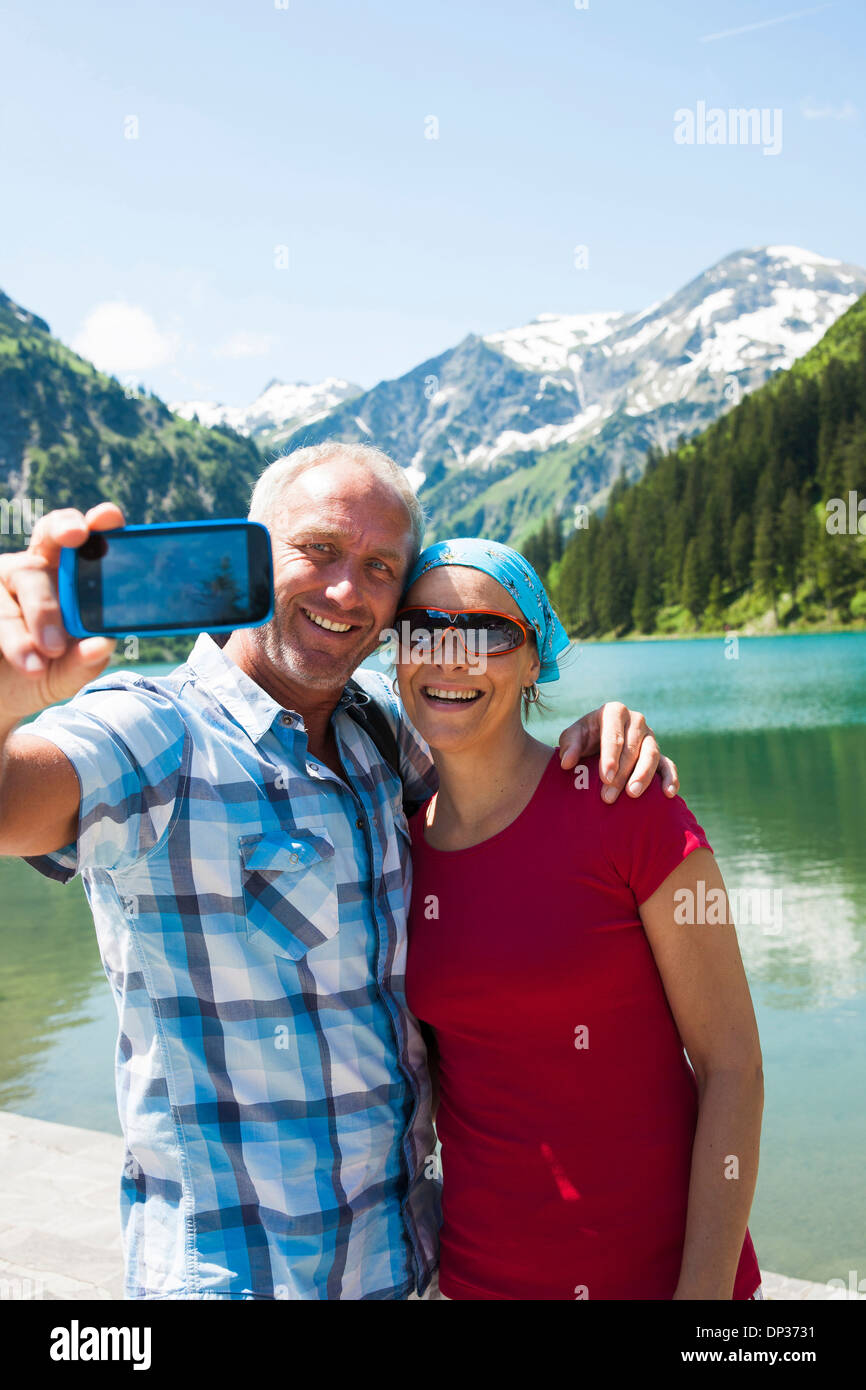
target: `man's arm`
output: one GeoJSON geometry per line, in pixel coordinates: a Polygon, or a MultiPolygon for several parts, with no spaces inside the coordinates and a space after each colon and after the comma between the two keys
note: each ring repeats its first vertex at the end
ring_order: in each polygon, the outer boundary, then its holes
{"type": "Polygon", "coordinates": [[[37,855],[61,849],[76,838],[80,792],[78,778],[70,760],[55,745],[25,730],[12,733],[21,720],[71,696],[98,675],[110,658],[115,641],[103,638],[72,639],[64,629],[57,594],[57,568],[62,547],[81,545],[91,532],[125,524],[122,512],[115,505],[104,503],[83,514],[72,509],[48,513],[37,522],[27,550],[0,557],[0,855],[37,855]]]}
{"type": "Polygon", "coordinates": [[[613,804],[626,784],[629,797],[638,797],[649,787],[657,771],[661,777],[663,791],[667,797],[675,797],[679,788],[678,771],[672,760],[661,754],[653,732],[647,724],[643,714],[632,711],[620,702],[608,702],[571,724],[559,737],[560,765],[566,770],[573,769],[583,757],[600,754],[600,774],[603,785],[601,794],[604,801],[613,804]]]}
{"type": "Polygon", "coordinates": [[[6,737],[9,731],[0,726],[0,856],[35,856],[49,853],[69,845],[76,837],[80,796],[79,782],[71,762],[59,748],[44,739],[22,732],[6,737]]]}

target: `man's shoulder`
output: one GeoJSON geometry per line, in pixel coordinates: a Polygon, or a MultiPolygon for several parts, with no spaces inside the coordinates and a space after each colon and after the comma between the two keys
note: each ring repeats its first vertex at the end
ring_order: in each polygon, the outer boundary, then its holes
{"type": "Polygon", "coordinates": [[[375,703],[396,730],[403,721],[403,708],[390,683],[383,673],[362,667],[354,672],[353,679],[362,689],[371,701],[375,703]]]}
{"type": "Polygon", "coordinates": [[[123,703],[140,702],[147,705],[179,704],[184,688],[192,673],[182,665],[163,675],[150,674],[118,669],[106,672],[96,680],[83,687],[73,698],[72,703],[84,700],[97,701],[102,697],[116,703],[119,697],[123,703]]]}
{"type": "Polygon", "coordinates": [[[399,757],[399,768],[404,790],[404,804],[409,805],[427,800],[436,790],[438,783],[429,747],[414,728],[386,675],[368,668],[361,668],[355,672],[354,678],[387,721],[394,736],[399,757]]]}
{"type": "Polygon", "coordinates": [[[153,731],[162,727],[167,738],[183,737],[187,724],[183,704],[183,688],[190,673],[184,676],[179,666],[163,676],[111,669],[86,685],[65,703],[49,707],[29,723],[21,726],[23,732],[31,731],[37,734],[52,728],[83,728],[95,721],[122,736],[127,731],[144,725],[153,731]]]}

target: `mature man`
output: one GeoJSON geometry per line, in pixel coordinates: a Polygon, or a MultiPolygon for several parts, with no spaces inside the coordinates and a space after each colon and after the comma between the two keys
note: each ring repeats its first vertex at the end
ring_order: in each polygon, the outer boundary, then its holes
{"type": "MultiPolygon", "coordinates": [[[[401,469],[377,450],[331,444],[298,451],[266,469],[255,489],[249,514],[270,526],[277,602],[269,625],[234,632],[223,649],[202,633],[186,662],[159,680],[113,671],[94,683],[114,644],[104,639],[72,640],[63,629],[55,593],[60,547],[81,544],[90,531],[124,524],[117,506],[50,513],[36,525],[28,551],[0,559],[0,832],[0,854],[23,856],[42,872],[64,882],[81,872],[118,1011],[117,1090],[127,1155],[120,1187],[129,1297],[399,1299],[424,1295],[437,1264],[438,1191],[425,1160],[434,1147],[425,1047],[403,995],[410,868],[403,793],[424,797],[435,787],[429,757],[383,677],[361,672],[364,692],[345,688],[350,676],[390,624],[423,531],[420,509],[401,469]],[[383,706],[398,742],[401,777],[348,710],[371,698],[383,706]],[[9,737],[18,721],[40,710],[37,720],[9,737]]],[[[634,767],[639,791],[653,776],[659,753],[641,717],[611,706],[587,716],[562,737],[572,763],[602,743],[621,788],[634,767]]],[[[674,765],[662,760],[664,782],[676,786],[674,765]]]]}

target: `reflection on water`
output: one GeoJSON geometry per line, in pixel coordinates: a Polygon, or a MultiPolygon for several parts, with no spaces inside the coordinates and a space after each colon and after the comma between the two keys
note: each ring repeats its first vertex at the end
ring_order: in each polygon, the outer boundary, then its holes
{"type": "MultiPolygon", "coordinates": [[[[556,691],[555,711],[534,726],[553,743],[563,723],[608,698],[621,698],[645,712],[680,769],[683,794],[705,829],[731,889],[781,891],[782,923],[739,921],[739,935],[761,1030],[767,1093],[761,1171],[751,1226],[762,1265],[806,1278],[866,1277],[862,1166],[866,1129],[862,1103],[866,1021],[866,636],[741,640],[738,661],[725,661],[723,643],[698,641],[587,646],[575,657],[556,691]]],[[[0,859],[0,1106],[48,1119],[117,1131],[112,1060],[116,1028],[113,1002],[100,965],[87,904],[78,881],[65,887],[44,879],[20,861],[0,859]]]]}
{"type": "MultiPolygon", "coordinates": [[[[39,1087],[36,1080],[49,1052],[63,1053],[72,1046],[73,1035],[92,1014],[92,998],[99,998],[98,1011],[105,1014],[104,1004],[115,1013],[102,969],[88,906],[79,880],[66,887],[44,878],[21,861],[0,858],[0,1021],[0,1104],[3,1108],[73,1122],[65,1106],[62,1116],[31,1108],[39,1087]]],[[[90,1085],[84,1084],[84,1117],[74,1122],[88,1124],[90,1085]]],[[[106,1068],[99,1066],[99,1080],[104,1083],[106,1068]]]]}
{"type": "Polygon", "coordinates": [[[780,891],[782,927],[738,922],[742,951],[752,983],[766,986],[766,1001],[788,1009],[820,1005],[863,994],[866,957],[866,856],[863,851],[866,792],[866,725],[839,728],[769,730],[698,738],[692,735],[671,740],[683,781],[683,794],[708,833],[728,885],[739,889],[764,888],[780,891]]]}

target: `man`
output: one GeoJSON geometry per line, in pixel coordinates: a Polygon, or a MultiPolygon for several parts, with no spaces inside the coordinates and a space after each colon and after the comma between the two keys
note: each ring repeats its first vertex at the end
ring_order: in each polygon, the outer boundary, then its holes
{"type": "MultiPolygon", "coordinates": [[[[27,552],[0,558],[0,853],[22,857],[61,882],[81,872],[119,1016],[117,1091],[127,1153],[120,1190],[130,1298],[403,1299],[427,1292],[437,1262],[438,1184],[424,1177],[434,1146],[425,1045],[403,996],[410,869],[403,795],[428,796],[434,787],[428,755],[382,676],[360,673],[367,695],[345,689],[348,678],[390,625],[422,535],[421,511],[401,469],[378,450],[330,444],[296,452],[265,470],[254,491],[249,515],[269,525],[274,557],[276,613],[267,626],[233,632],[223,649],[202,633],[186,662],[159,680],[112,672],[93,684],[114,644],[105,639],[72,640],[63,630],[55,591],[60,547],[81,544],[90,531],[124,524],[117,506],[55,512],[39,520],[27,552]],[[401,778],[346,710],[372,697],[384,708],[399,744],[401,778]],[[41,709],[38,720],[9,737],[18,721],[41,709]]],[[[654,775],[659,753],[642,717],[610,705],[586,717],[564,735],[567,766],[598,747],[617,770],[614,795],[633,770],[640,791],[654,775]]],[[[676,770],[662,759],[662,780],[675,791],[676,770]]]]}

